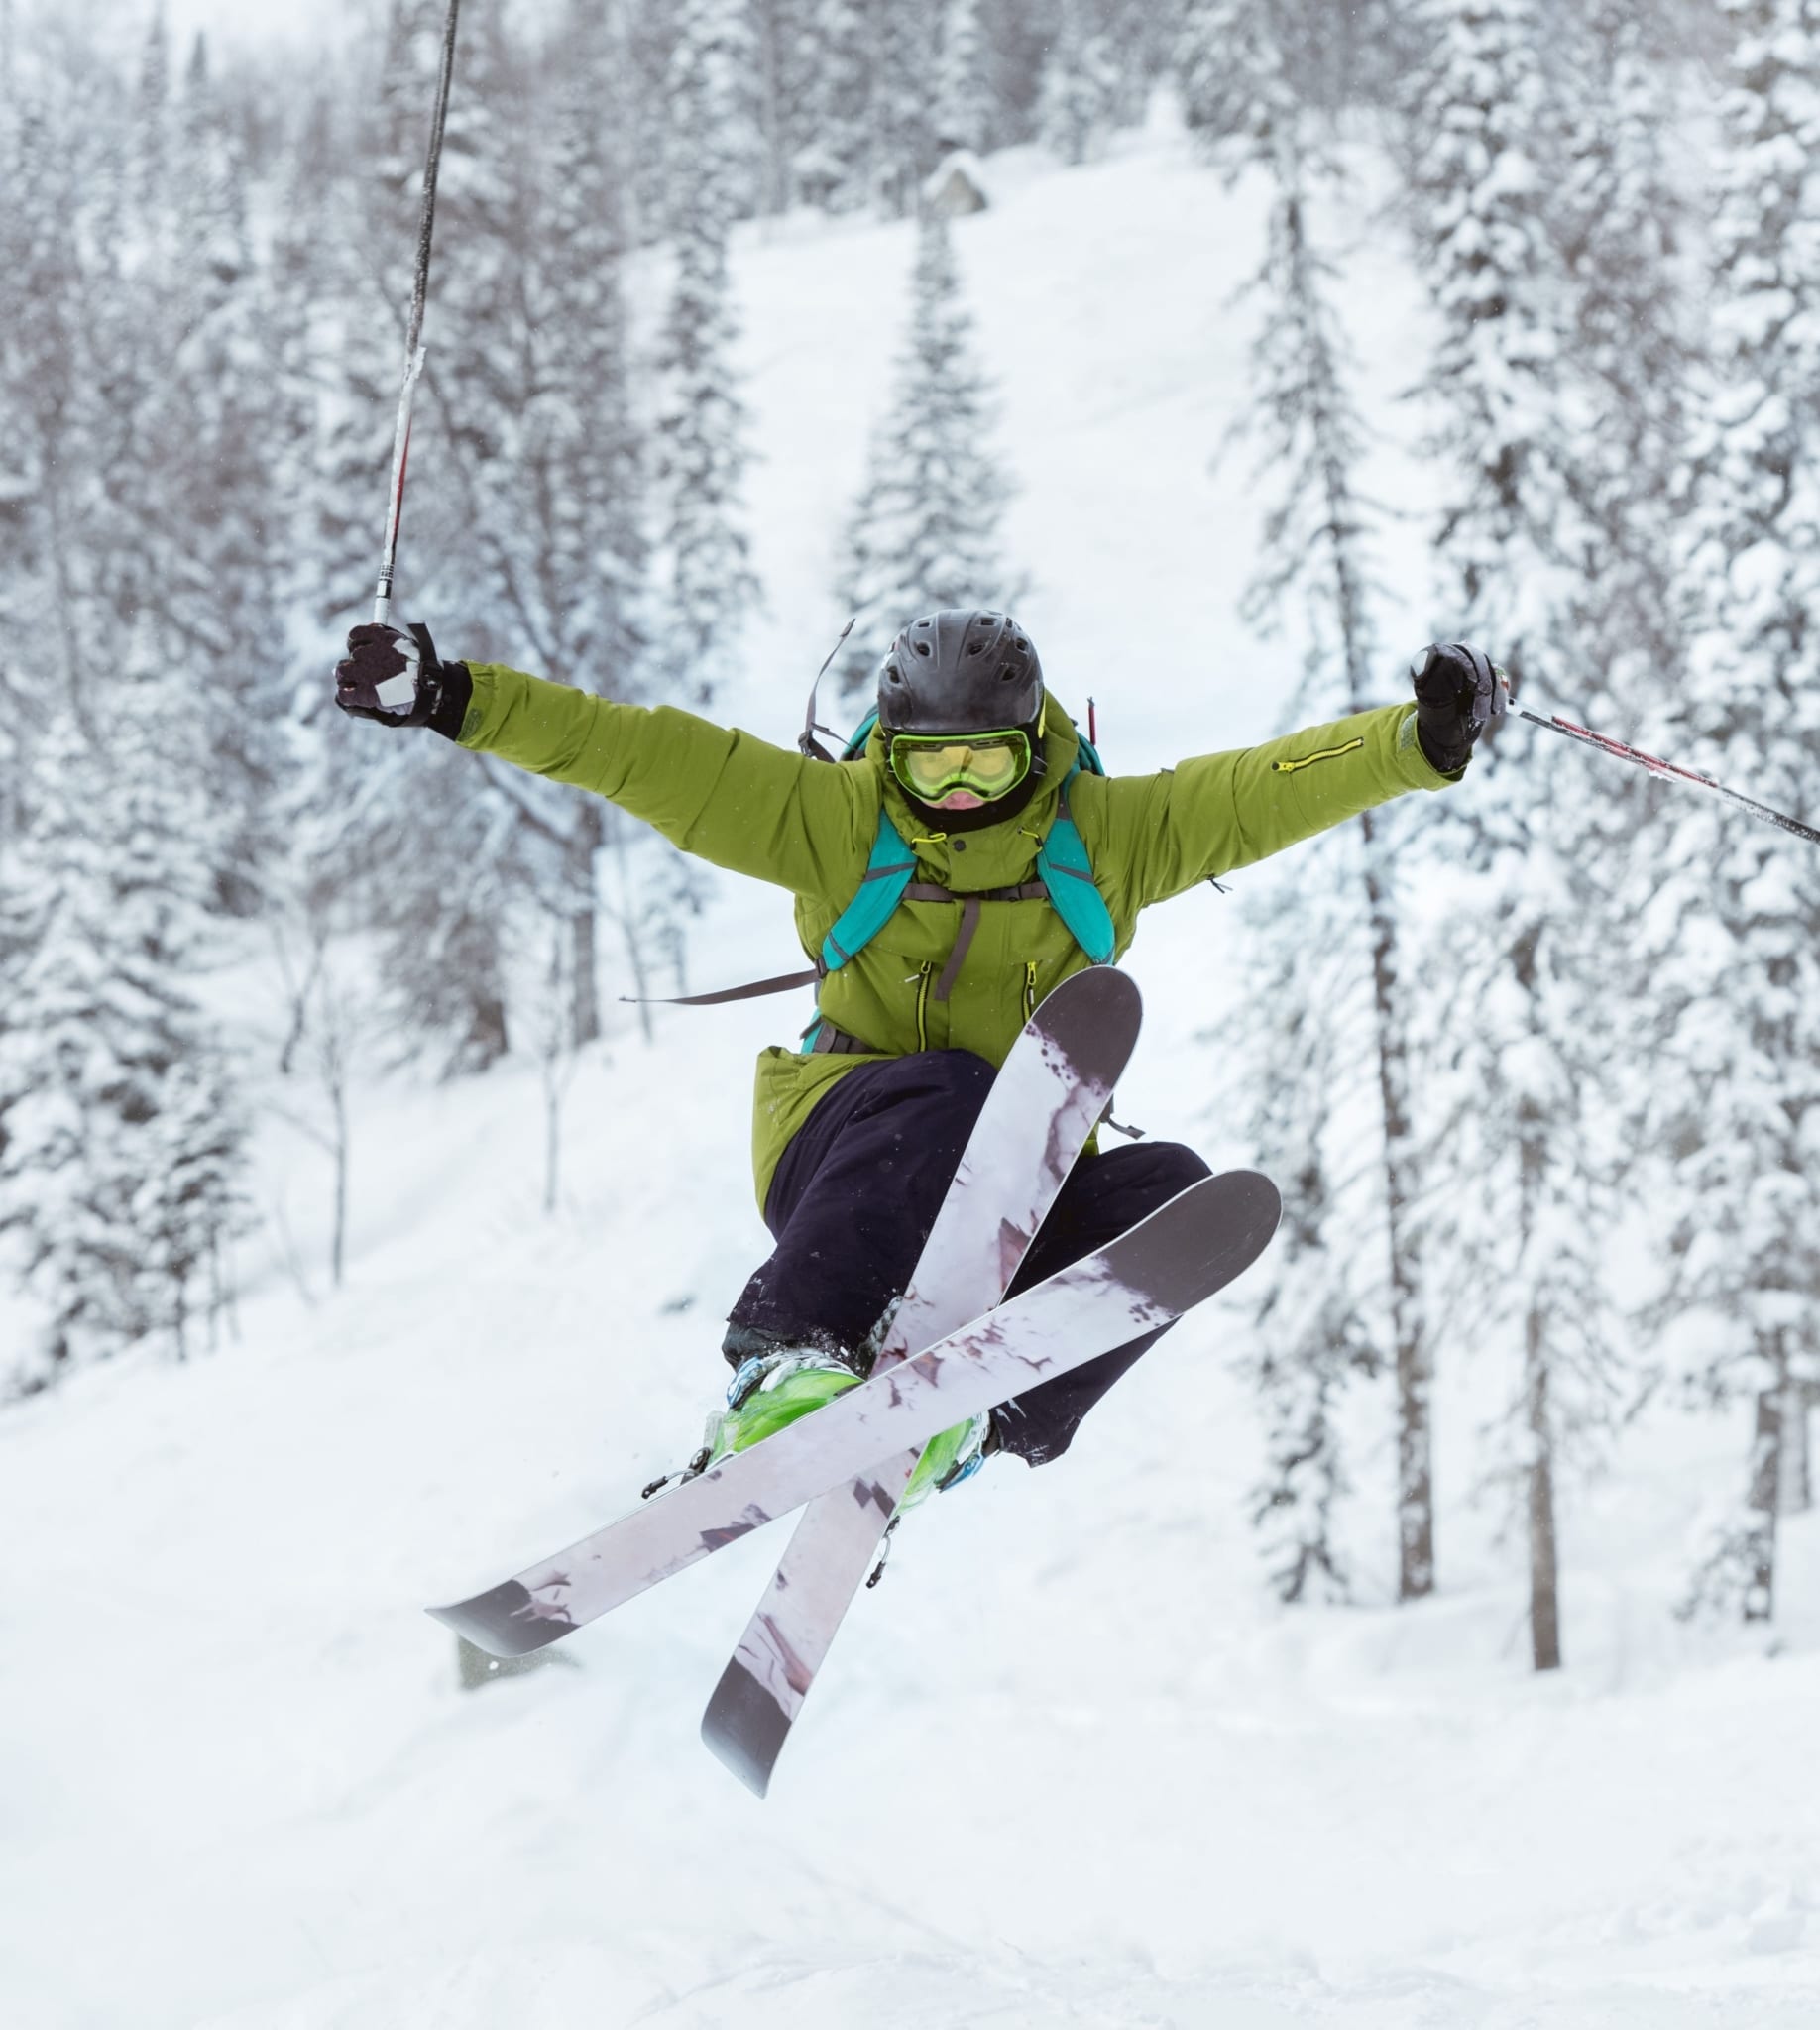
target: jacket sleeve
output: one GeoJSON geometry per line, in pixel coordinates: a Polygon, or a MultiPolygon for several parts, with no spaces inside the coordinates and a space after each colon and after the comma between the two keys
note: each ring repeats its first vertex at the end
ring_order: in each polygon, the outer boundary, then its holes
{"type": "MultiPolygon", "coordinates": [[[[458,735],[461,746],[500,757],[530,772],[599,794],[654,828],[683,850],[724,867],[808,895],[834,894],[856,879],[852,864],[862,826],[860,770],[828,765],[670,707],[651,709],[620,703],[498,665],[469,664],[473,690],[458,735]]],[[[869,840],[856,850],[862,862],[869,840]]]]}
{"type": "Polygon", "coordinates": [[[1426,760],[1416,738],[1416,708],[1411,704],[1373,710],[1249,748],[1192,759],[1153,776],[1112,777],[1106,784],[1108,841],[1125,870],[1126,889],[1134,908],[1162,901],[1213,876],[1252,863],[1413,789],[1442,789],[1464,774],[1442,775],[1426,760]]]}

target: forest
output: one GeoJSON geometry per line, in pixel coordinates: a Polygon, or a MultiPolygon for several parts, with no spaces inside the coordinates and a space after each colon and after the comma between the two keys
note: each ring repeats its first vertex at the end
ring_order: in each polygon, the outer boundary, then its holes
{"type": "MultiPolygon", "coordinates": [[[[753,566],[737,259],[765,236],[914,219],[919,252],[907,293],[838,313],[894,377],[819,612],[803,616],[802,685],[852,614],[836,686],[851,709],[897,625],[943,605],[1013,605],[1042,564],[1006,548],[1017,454],[998,436],[949,191],[1007,150],[1091,167],[1171,105],[1206,178],[1260,193],[1267,228],[1240,300],[1252,339],[1236,425],[1203,456],[1252,502],[1257,551],[1239,630],[1290,630],[1302,673],[1284,728],[1376,704],[1420,640],[1386,591],[1386,552],[1420,545],[1431,633],[1483,642],[1531,700],[1820,824],[1820,33],[1816,0],[718,0],[495,8],[469,1],[450,109],[399,594],[448,653],[512,664],[618,699],[716,713],[767,592],[753,566]],[[1357,214],[1418,282],[1425,317],[1389,409],[1366,395],[1334,221],[1357,214]],[[1384,500],[1365,468],[1394,431],[1420,484],[1384,500]]],[[[0,1262],[18,1300],[0,1386],[16,1405],[128,1348],[222,1361],[261,1107],[305,1114],[346,1199],[352,1064],[460,1087],[514,1056],[549,1067],[554,1193],[564,1066],[651,1012],[619,1005],[707,984],[692,939],[710,877],[606,803],[334,714],[330,670],[376,568],[442,8],[391,0],[379,25],[297,66],[173,45],[160,12],[0,4],[0,1262]],[[254,954],[279,989],[276,1054],[251,1038],[221,986],[254,954]]],[[[1749,1422],[1731,1493],[1688,1560],[1679,1612],[1773,1621],[1780,1520],[1812,1506],[1807,1430],[1820,1386],[1820,850],[1690,785],[1536,751],[1546,733],[1508,724],[1439,812],[1374,814],[1305,849],[1291,911],[1272,887],[1244,901],[1249,1016],[1213,1071],[1289,1209],[1241,1357],[1263,1433],[1249,1503],[1265,1585],[1286,1602],[1352,1598],[1357,1557],[1334,1517],[1370,1466],[1347,1436],[1356,1400],[1389,1405],[1397,1598],[1437,1588],[1431,1392],[1438,1363],[1499,1357],[1509,1373],[1481,1444],[1528,1560],[1532,1662],[1560,1665],[1558,1500],[1566,1483],[1622,1470],[1627,1430],[1663,1401],[1749,1422]]]]}

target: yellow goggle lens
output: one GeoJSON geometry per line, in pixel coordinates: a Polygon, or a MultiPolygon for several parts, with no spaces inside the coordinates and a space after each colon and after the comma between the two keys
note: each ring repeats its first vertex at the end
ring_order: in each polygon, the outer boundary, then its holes
{"type": "Polygon", "coordinates": [[[893,762],[900,780],[917,797],[932,798],[962,787],[984,796],[1000,794],[1014,786],[1028,767],[1028,744],[1021,736],[983,746],[967,742],[916,743],[901,737],[893,744],[893,762]]]}

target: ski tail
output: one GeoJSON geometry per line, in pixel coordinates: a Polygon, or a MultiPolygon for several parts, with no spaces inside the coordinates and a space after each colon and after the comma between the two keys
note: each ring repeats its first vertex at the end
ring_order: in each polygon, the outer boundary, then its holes
{"type": "MultiPolygon", "coordinates": [[[[889,1371],[835,1398],[826,1407],[494,1588],[434,1612],[452,1627],[485,1630],[493,1654],[522,1654],[578,1628],[748,1533],[947,1428],[1163,1324],[1245,1267],[1269,1234],[1237,1260],[1222,1207],[1246,1173],[1201,1181],[1112,1242],[889,1371]]],[[[1265,1179],[1251,1181],[1270,1193],[1274,1226],[1276,1196],[1265,1179]]]]}

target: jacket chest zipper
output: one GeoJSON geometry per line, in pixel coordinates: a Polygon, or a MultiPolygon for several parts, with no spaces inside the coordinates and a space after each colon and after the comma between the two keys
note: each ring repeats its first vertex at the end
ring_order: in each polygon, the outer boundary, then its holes
{"type": "Polygon", "coordinates": [[[1024,969],[1024,1018],[1027,1023],[1033,1016],[1037,1003],[1037,981],[1038,965],[1036,960],[1027,960],[1024,969]]]}
{"type": "Polygon", "coordinates": [[[925,962],[920,966],[917,978],[916,1019],[919,1050],[927,1051],[930,1047],[928,1037],[927,1012],[935,968],[933,962],[925,962]]]}

